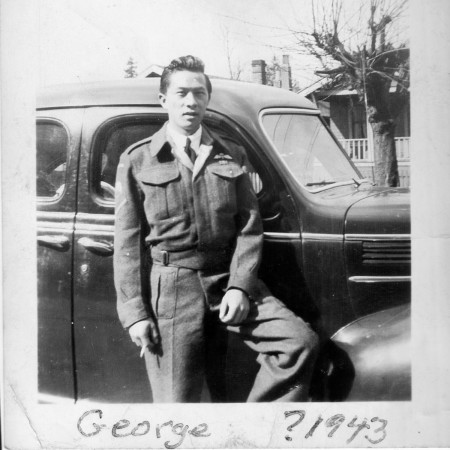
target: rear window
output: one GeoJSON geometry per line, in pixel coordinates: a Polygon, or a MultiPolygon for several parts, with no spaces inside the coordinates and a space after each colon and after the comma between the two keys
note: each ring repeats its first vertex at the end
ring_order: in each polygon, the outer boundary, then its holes
{"type": "Polygon", "coordinates": [[[45,199],[53,200],[57,199],[63,194],[65,186],[67,160],[68,156],[69,138],[67,131],[63,125],[57,122],[51,121],[38,121],[36,127],[37,137],[36,184],[36,192],[38,197],[45,199]]]}

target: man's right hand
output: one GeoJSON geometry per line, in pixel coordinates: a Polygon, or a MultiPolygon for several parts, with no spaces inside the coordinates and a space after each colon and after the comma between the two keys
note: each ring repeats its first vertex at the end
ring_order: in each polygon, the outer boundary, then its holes
{"type": "Polygon", "coordinates": [[[142,348],[148,347],[150,351],[155,351],[157,346],[160,342],[160,338],[158,330],[153,320],[149,319],[144,319],[132,325],[128,330],[132,341],[138,346],[142,348]]]}

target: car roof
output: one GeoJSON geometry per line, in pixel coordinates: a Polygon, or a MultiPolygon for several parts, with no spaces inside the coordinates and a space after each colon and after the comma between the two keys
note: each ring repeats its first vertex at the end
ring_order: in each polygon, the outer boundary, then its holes
{"type": "MultiPolygon", "coordinates": [[[[64,84],[47,87],[38,92],[37,101],[37,109],[69,108],[80,107],[134,105],[160,106],[158,98],[160,78],[146,78],[144,79],[126,79],[115,81],[108,81],[73,84],[64,84]]],[[[317,110],[316,106],[311,102],[298,94],[282,89],[252,83],[212,78],[211,81],[213,89],[210,103],[208,109],[231,115],[235,115],[238,109],[239,114],[248,113],[258,114],[263,108],[299,108],[313,110],[317,110]]]]}

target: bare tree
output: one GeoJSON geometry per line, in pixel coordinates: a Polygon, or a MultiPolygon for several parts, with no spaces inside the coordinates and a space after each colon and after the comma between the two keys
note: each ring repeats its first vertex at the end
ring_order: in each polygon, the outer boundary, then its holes
{"type": "Polygon", "coordinates": [[[233,60],[233,49],[230,45],[230,31],[228,27],[224,25],[222,28],[222,37],[224,44],[225,49],[225,53],[227,60],[227,64],[229,72],[230,79],[235,80],[240,80],[243,70],[239,59],[235,63],[233,60]]]}
{"type": "Polygon", "coordinates": [[[406,38],[402,41],[398,25],[400,17],[405,13],[407,0],[373,0],[362,2],[360,8],[352,13],[352,18],[343,14],[344,0],[330,0],[326,3],[311,0],[313,18],[311,31],[293,31],[297,46],[307,51],[319,60],[323,68],[315,73],[331,77],[333,86],[356,90],[360,99],[365,105],[368,120],[373,130],[375,170],[375,184],[382,186],[398,186],[399,180],[394,135],[395,127],[394,118],[401,108],[402,102],[406,101],[409,88],[409,50],[406,44],[406,38]],[[395,102],[389,100],[390,91],[395,91],[395,102]],[[357,25],[351,26],[351,18],[357,25]]]}

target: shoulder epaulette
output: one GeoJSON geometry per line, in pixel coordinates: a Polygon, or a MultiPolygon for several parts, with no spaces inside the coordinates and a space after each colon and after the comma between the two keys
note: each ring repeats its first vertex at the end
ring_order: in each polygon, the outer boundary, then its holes
{"type": "Polygon", "coordinates": [[[124,153],[129,154],[131,153],[138,148],[146,144],[148,144],[151,142],[152,138],[152,136],[151,136],[134,143],[127,148],[124,153]]]}

